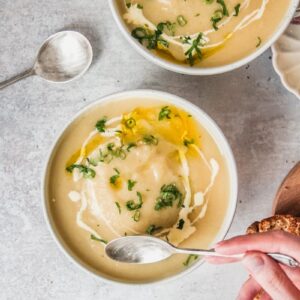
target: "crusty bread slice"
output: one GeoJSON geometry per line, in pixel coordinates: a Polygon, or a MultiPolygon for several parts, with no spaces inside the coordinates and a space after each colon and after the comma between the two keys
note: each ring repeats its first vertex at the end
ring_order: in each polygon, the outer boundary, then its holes
{"type": "MultiPolygon", "coordinates": [[[[300,236],[300,217],[294,217],[291,215],[274,215],[274,216],[264,219],[259,222],[257,221],[250,225],[247,230],[247,234],[251,234],[271,231],[276,230],[281,230],[295,235],[300,236]]],[[[253,300],[259,300],[264,292],[262,289],[256,296],[253,300]]]]}
{"type": "Polygon", "coordinates": [[[255,233],[266,232],[276,230],[280,230],[294,234],[298,236],[300,236],[300,218],[298,217],[294,217],[290,215],[274,215],[274,216],[264,219],[259,222],[255,222],[251,225],[249,226],[247,230],[247,234],[251,234],[255,233]]]}

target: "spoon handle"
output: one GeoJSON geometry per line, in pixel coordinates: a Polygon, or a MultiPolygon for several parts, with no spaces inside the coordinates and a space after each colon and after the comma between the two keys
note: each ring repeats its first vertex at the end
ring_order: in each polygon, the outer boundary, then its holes
{"type": "MultiPolygon", "coordinates": [[[[218,253],[213,249],[206,250],[196,249],[192,249],[176,248],[176,253],[187,254],[193,254],[205,256],[212,256],[230,258],[238,259],[242,259],[243,258],[245,254],[227,255],[218,253]]],[[[290,256],[278,253],[265,253],[269,256],[278,262],[290,267],[300,267],[300,263],[296,260],[290,256]]]]}
{"type": "Polygon", "coordinates": [[[34,71],[31,67],[31,69],[27,70],[24,72],[9,79],[0,83],[0,90],[1,90],[14,83],[29,76],[34,75],[34,71]]]}

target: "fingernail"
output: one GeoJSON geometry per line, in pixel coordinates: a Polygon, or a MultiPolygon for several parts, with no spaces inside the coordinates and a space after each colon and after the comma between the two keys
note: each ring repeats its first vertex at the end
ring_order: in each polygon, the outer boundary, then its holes
{"type": "Polygon", "coordinates": [[[258,272],[264,265],[264,259],[257,255],[248,255],[243,259],[242,263],[252,272],[258,272]]]}

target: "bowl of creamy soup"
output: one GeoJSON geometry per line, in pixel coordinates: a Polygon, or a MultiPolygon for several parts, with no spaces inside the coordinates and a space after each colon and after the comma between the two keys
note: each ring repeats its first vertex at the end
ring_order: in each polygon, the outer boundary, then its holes
{"type": "Polygon", "coordinates": [[[43,196],[45,217],[55,240],[66,255],[81,268],[106,280],[137,284],[156,282],[184,274],[201,264],[202,259],[194,255],[175,255],[161,262],[141,265],[121,263],[112,260],[105,255],[104,248],[109,241],[119,237],[133,235],[152,235],[168,241],[176,246],[208,249],[216,242],[224,238],[234,216],[237,198],[237,174],[234,157],[224,135],[212,119],[196,106],[185,100],[171,94],[150,90],[137,90],[112,95],[102,98],[78,113],[61,132],[50,153],[43,178],[43,196]]]}
{"type": "Polygon", "coordinates": [[[169,70],[185,74],[198,75],[207,75],[227,72],[248,63],[266,50],[283,32],[291,20],[300,0],[158,0],[109,0],[111,9],[118,26],[126,38],[135,49],[147,59],[169,70]]]}

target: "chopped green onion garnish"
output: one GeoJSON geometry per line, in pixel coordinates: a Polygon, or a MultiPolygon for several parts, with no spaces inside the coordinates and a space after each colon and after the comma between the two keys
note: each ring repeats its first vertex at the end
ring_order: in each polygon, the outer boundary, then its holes
{"type": "Polygon", "coordinates": [[[143,142],[149,145],[157,145],[158,143],[158,139],[152,135],[145,135],[143,138],[143,142]]]}
{"type": "Polygon", "coordinates": [[[189,139],[185,138],[183,142],[183,144],[187,147],[192,144],[194,144],[194,139],[189,139]]]}
{"type": "Polygon", "coordinates": [[[106,117],[103,118],[97,121],[96,126],[95,124],[96,129],[100,132],[105,132],[105,128],[106,122],[107,121],[106,117]]]}
{"type": "Polygon", "coordinates": [[[96,241],[101,242],[105,244],[109,243],[108,242],[107,240],[101,239],[96,237],[95,235],[91,234],[90,237],[91,239],[96,241]]]}
{"type": "Polygon", "coordinates": [[[128,128],[132,129],[134,126],[135,128],[136,122],[134,118],[130,118],[125,121],[125,126],[128,128]]]}
{"type": "Polygon", "coordinates": [[[118,178],[119,180],[120,174],[120,173],[118,169],[114,168],[114,170],[116,173],[116,174],[110,177],[110,184],[116,185],[118,178]]]}
{"type": "Polygon", "coordinates": [[[177,23],[182,27],[186,25],[187,23],[187,21],[183,15],[179,15],[177,18],[177,23]]]}
{"type": "Polygon", "coordinates": [[[79,172],[83,174],[83,177],[88,179],[93,178],[95,177],[96,173],[94,170],[86,166],[79,164],[75,164],[68,166],[65,170],[71,173],[72,173],[75,168],[79,170],[79,172]]]}
{"type": "Polygon", "coordinates": [[[118,209],[119,213],[120,215],[121,213],[121,207],[119,203],[120,202],[115,202],[116,205],[118,209]]]}
{"type": "Polygon", "coordinates": [[[159,210],[166,207],[172,207],[174,202],[177,200],[178,200],[178,207],[180,207],[182,203],[182,194],[179,190],[175,184],[169,184],[167,185],[163,185],[161,188],[160,192],[160,196],[157,198],[156,203],[154,209],[158,211],[159,210]]]}
{"type": "Polygon", "coordinates": [[[127,146],[126,150],[129,152],[130,152],[131,148],[136,147],[137,147],[136,143],[129,143],[127,146]]]}
{"type": "Polygon", "coordinates": [[[153,224],[151,224],[151,226],[150,224],[146,230],[146,233],[150,235],[153,235],[154,232],[161,229],[163,227],[157,227],[153,224]]]}
{"type": "Polygon", "coordinates": [[[158,116],[159,121],[160,121],[164,119],[171,119],[170,115],[171,113],[171,111],[169,107],[167,106],[166,106],[162,108],[159,114],[159,118],[158,116]]]}
{"type": "Polygon", "coordinates": [[[234,7],[235,12],[233,16],[237,16],[236,17],[239,15],[241,4],[240,3],[238,4],[234,7]]]}
{"type": "Polygon", "coordinates": [[[190,265],[192,261],[194,261],[198,259],[198,255],[191,254],[191,256],[190,254],[184,263],[183,261],[183,265],[185,266],[189,266],[190,265]]]}
{"type": "Polygon", "coordinates": [[[219,3],[222,7],[222,11],[224,16],[229,16],[229,13],[226,5],[224,0],[218,0],[215,2],[219,3]]]}
{"type": "Polygon", "coordinates": [[[136,210],[132,218],[133,218],[134,221],[137,222],[140,220],[140,211],[138,210],[136,210]]]}
{"type": "Polygon", "coordinates": [[[182,230],[185,222],[183,219],[180,219],[178,223],[176,228],[182,230]]]}
{"type": "Polygon", "coordinates": [[[143,203],[142,198],[142,196],[140,192],[137,192],[138,200],[137,202],[134,202],[134,200],[130,200],[126,202],[126,205],[127,209],[131,211],[136,210],[142,207],[143,203]]]}
{"type": "Polygon", "coordinates": [[[132,191],[133,188],[137,182],[130,179],[129,179],[127,183],[128,189],[130,191],[132,191]]]}

